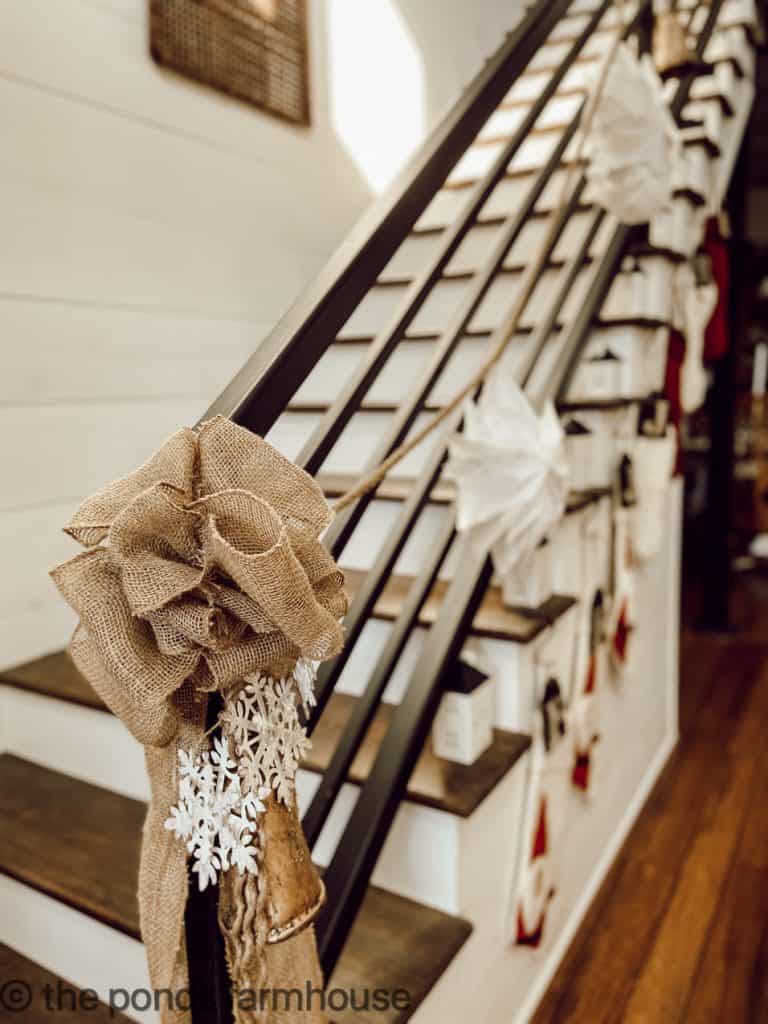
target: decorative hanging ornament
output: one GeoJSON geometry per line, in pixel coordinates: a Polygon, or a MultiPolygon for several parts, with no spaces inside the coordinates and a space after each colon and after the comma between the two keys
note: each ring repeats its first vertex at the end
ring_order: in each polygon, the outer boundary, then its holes
{"type": "Polygon", "coordinates": [[[526,946],[535,949],[539,948],[543,940],[548,905],[555,895],[547,858],[537,858],[526,870],[521,883],[515,922],[515,945],[526,946]]]}
{"type": "Polygon", "coordinates": [[[548,404],[541,415],[537,415],[518,385],[509,376],[497,371],[490,375],[479,402],[466,407],[463,432],[451,441],[446,476],[455,481],[457,490],[456,505],[457,529],[481,548],[492,553],[496,573],[507,590],[514,586],[513,574],[522,559],[531,554],[564,515],[568,495],[569,475],[563,432],[553,406],[548,404]]]}
{"type": "Polygon", "coordinates": [[[629,664],[632,647],[631,642],[634,626],[635,560],[633,548],[632,528],[635,503],[630,506],[622,505],[616,508],[614,516],[613,598],[611,605],[610,625],[608,630],[610,661],[617,674],[625,671],[629,664]]]}
{"type": "Polygon", "coordinates": [[[653,34],[652,48],[655,67],[662,78],[677,77],[699,66],[699,61],[689,45],[686,32],[679,19],[673,2],[672,9],[661,11],[656,15],[653,34]]]}
{"type": "Polygon", "coordinates": [[[547,800],[543,792],[538,799],[538,811],[535,823],[531,850],[519,886],[515,914],[515,944],[535,948],[539,947],[543,939],[547,908],[555,893],[551,869],[550,847],[547,800]]]}
{"type": "Polygon", "coordinates": [[[276,680],[262,674],[248,677],[243,687],[226,696],[224,710],[218,715],[223,735],[215,738],[212,750],[192,751],[179,750],[179,800],[164,826],[186,843],[201,890],[218,881],[218,874],[234,866],[240,874],[258,872],[255,842],[266,801],[271,796],[287,807],[292,807],[298,767],[311,746],[299,719],[298,706],[308,707],[315,703],[313,690],[303,692],[297,678],[306,675],[306,662],[300,658],[293,673],[287,678],[276,680]]]}
{"type": "MultiPolygon", "coordinates": [[[[662,84],[648,55],[639,60],[626,43],[617,47],[595,107],[591,128],[585,140],[584,152],[588,159],[586,172],[590,193],[599,204],[625,224],[647,223],[659,212],[671,204],[677,155],[683,144],[664,97],[662,84]]],[[[596,71],[594,89],[601,73],[596,71]]]]}
{"type": "Polygon", "coordinates": [[[633,510],[632,535],[633,554],[638,561],[646,561],[654,557],[662,547],[666,531],[667,507],[669,485],[673,475],[677,448],[675,429],[670,426],[662,437],[635,437],[633,444],[633,456],[638,502],[633,510]]]}
{"type": "MultiPolygon", "coordinates": [[[[311,704],[314,665],[341,650],[346,603],[342,574],[319,540],[332,515],[318,484],[263,440],[219,416],[195,430],[180,430],[140,469],[85,501],[65,531],[87,549],[51,573],[60,591],[80,617],[69,653],[104,702],[144,746],[152,794],[144,831],[139,883],[141,925],[154,989],[180,991],[188,986],[184,932],[189,860],[199,888],[218,885],[219,920],[234,988],[268,987],[270,980],[318,986],[321,979],[311,922],[323,903],[324,891],[300,827],[295,794],[295,774],[308,740],[298,720],[298,706],[311,704]],[[222,694],[221,735],[210,741],[205,728],[209,692],[222,694]]],[[[235,1001],[235,1022],[245,1021],[235,1001]]],[[[168,1009],[163,1020],[180,1020],[168,1009]]]]}
{"type": "Polygon", "coordinates": [[[590,607],[589,621],[587,625],[587,662],[580,689],[573,702],[572,713],[574,758],[571,775],[573,784],[586,793],[590,788],[593,748],[599,737],[597,695],[600,658],[605,636],[605,605],[602,589],[597,589],[590,607]]]}
{"type": "Polygon", "coordinates": [[[556,678],[550,677],[546,683],[543,695],[539,705],[542,721],[542,734],[545,750],[548,754],[555,743],[564,737],[567,731],[566,710],[560,685],[556,678]]]}
{"type": "Polygon", "coordinates": [[[712,276],[710,263],[708,278],[697,270],[698,261],[682,263],[676,268],[673,280],[673,307],[674,325],[685,337],[685,353],[680,379],[680,403],[684,412],[692,413],[702,405],[706,396],[707,376],[704,364],[705,333],[717,305],[719,289],[712,276]]]}

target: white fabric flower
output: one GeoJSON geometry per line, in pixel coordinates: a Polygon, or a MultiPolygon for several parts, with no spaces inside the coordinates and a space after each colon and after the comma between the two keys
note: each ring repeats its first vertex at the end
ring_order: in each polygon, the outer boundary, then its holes
{"type": "Polygon", "coordinates": [[[491,374],[478,404],[470,404],[465,412],[464,433],[451,440],[446,476],[456,482],[457,530],[471,536],[475,544],[492,553],[496,572],[502,577],[515,569],[521,559],[534,550],[564,514],[568,492],[568,465],[565,453],[563,432],[553,406],[549,403],[540,416],[536,414],[518,385],[504,373],[498,371],[491,374]]]}

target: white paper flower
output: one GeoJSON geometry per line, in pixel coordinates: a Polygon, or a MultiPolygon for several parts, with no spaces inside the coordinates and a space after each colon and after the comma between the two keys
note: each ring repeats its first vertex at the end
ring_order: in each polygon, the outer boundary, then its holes
{"type": "Polygon", "coordinates": [[[314,686],[318,663],[301,657],[297,661],[293,671],[293,678],[297,686],[302,704],[305,712],[316,705],[314,686]]]}
{"type": "Polygon", "coordinates": [[[522,558],[534,550],[564,514],[568,492],[568,466],[565,454],[563,432],[553,406],[549,403],[541,415],[537,415],[518,385],[507,375],[497,371],[489,377],[479,403],[469,405],[465,413],[464,433],[452,439],[446,475],[457,484],[457,530],[470,535],[480,547],[492,553],[496,570],[502,577],[514,569],[522,558]]]}
{"type": "Polygon", "coordinates": [[[257,869],[257,864],[255,858],[255,850],[252,845],[252,837],[250,834],[242,841],[237,843],[232,852],[232,866],[237,868],[239,874],[250,873],[255,873],[257,869]]]}
{"type": "Polygon", "coordinates": [[[193,820],[186,807],[182,804],[171,808],[170,817],[165,821],[164,825],[167,830],[174,832],[176,838],[181,839],[185,838],[191,834],[193,827],[193,820]]]}
{"type": "Polygon", "coordinates": [[[250,788],[243,798],[242,803],[242,809],[248,818],[254,819],[256,815],[263,813],[266,810],[264,802],[270,794],[270,788],[263,786],[256,791],[250,788]]]}
{"type": "MultiPolygon", "coordinates": [[[[615,53],[596,107],[591,130],[585,142],[585,152],[589,159],[587,174],[590,195],[614,216],[628,224],[645,223],[671,202],[675,169],[682,152],[680,134],[671,116],[657,71],[649,58],[638,59],[626,44],[621,44],[615,53]]],[[[592,86],[594,90],[602,72],[597,67],[592,86]]]]}

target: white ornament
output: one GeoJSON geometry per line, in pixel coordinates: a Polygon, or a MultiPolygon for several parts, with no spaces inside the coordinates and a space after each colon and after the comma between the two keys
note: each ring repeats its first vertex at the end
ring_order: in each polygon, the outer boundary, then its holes
{"type": "Polygon", "coordinates": [[[492,553],[495,568],[502,581],[517,568],[521,560],[534,550],[564,514],[568,495],[569,473],[564,444],[564,435],[553,406],[549,403],[540,416],[536,414],[518,385],[508,376],[496,371],[489,378],[479,403],[469,405],[465,413],[464,432],[451,441],[446,476],[457,483],[457,529],[472,536],[474,542],[492,553]]]}
{"type": "Polygon", "coordinates": [[[301,658],[290,677],[278,680],[262,674],[247,677],[245,685],[227,700],[218,720],[223,734],[213,740],[213,748],[198,753],[178,750],[179,797],[177,805],[172,808],[164,827],[186,843],[201,891],[218,881],[219,874],[234,867],[241,874],[257,874],[257,830],[259,817],[265,810],[264,802],[272,793],[283,803],[290,804],[294,798],[296,772],[310,745],[304,728],[299,720],[298,705],[308,708],[315,703],[313,687],[315,667],[301,658]]]}
{"type": "Polygon", "coordinates": [[[225,735],[231,738],[240,761],[241,772],[250,789],[271,789],[283,803],[289,804],[293,797],[296,772],[310,745],[306,732],[299,719],[297,699],[304,699],[296,676],[279,680],[260,674],[246,678],[245,685],[232,700],[228,700],[219,718],[225,735]]]}
{"type": "Polygon", "coordinates": [[[692,268],[687,262],[677,268],[674,279],[674,303],[675,325],[684,334],[686,342],[684,360],[680,376],[680,400],[683,411],[691,413],[703,405],[707,389],[707,376],[703,361],[706,329],[714,313],[718,298],[718,287],[714,281],[698,285],[692,268]]]}
{"type": "MultiPolygon", "coordinates": [[[[621,221],[630,224],[644,223],[671,203],[674,172],[682,146],[680,136],[664,97],[662,84],[650,58],[637,59],[627,45],[622,42],[617,49],[607,73],[585,146],[585,152],[589,159],[587,174],[590,195],[602,206],[621,221]]],[[[601,72],[598,68],[593,89],[601,72]]]]}

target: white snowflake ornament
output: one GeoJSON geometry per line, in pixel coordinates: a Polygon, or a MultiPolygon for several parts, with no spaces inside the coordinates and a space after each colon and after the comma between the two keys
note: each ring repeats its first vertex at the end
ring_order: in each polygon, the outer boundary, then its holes
{"type": "Polygon", "coordinates": [[[299,704],[306,710],[314,704],[315,665],[300,658],[291,676],[277,680],[263,674],[248,677],[243,687],[226,701],[219,718],[222,734],[214,738],[212,750],[197,752],[178,750],[178,804],[172,808],[164,827],[186,843],[201,892],[218,881],[219,874],[235,867],[241,875],[258,873],[258,819],[266,810],[265,801],[272,795],[289,806],[294,799],[296,771],[311,745],[299,717],[299,704]]]}

